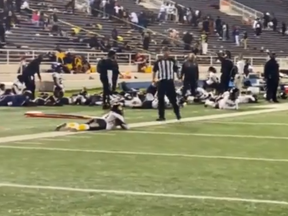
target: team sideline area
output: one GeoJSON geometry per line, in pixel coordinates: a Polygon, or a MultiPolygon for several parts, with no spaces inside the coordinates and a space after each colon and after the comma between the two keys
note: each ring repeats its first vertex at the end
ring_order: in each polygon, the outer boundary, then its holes
{"type": "MultiPolygon", "coordinates": [[[[25,108],[2,108],[0,114],[1,121],[0,138],[0,156],[1,160],[0,173],[0,215],[7,216],[72,216],[183,216],[285,216],[288,211],[288,171],[288,137],[287,133],[288,119],[287,111],[276,111],[255,115],[249,115],[180,123],[134,128],[126,131],[90,132],[45,138],[3,143],[7,137],[29,134],[36,134],[53,130],[57,124],[64,121],[57,119],[32,119],[24,117],[25,108]]],[[[211,109],[205,109],[201,106],[193,105],[182,110],[182,118],[231,113],[241,113],[253,110],[263,111],[263,108],[244,107],[237,111],[230,111],[211,109]]],[[[66,107],[32,108],[40,111],[70,113],[82,113],[88,115],[102,115],[103,111],[94,107],[66,107]]],[[[155,110],[125,110],[125,115],[128,124],[153,121],[156,117],[155,110]]],[[[168,109],[166,119],[175,119],[174,114],[168,109]]]]}

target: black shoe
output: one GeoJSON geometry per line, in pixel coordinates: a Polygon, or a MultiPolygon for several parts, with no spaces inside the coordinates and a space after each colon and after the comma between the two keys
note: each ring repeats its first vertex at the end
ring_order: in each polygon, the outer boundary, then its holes
{"type": "Polygon", "coordinates": [[[179,114],[176,115],[177,120],[181,120],[181,115],[179,114]]]}
{"type": "Polygon", "coordinates": [[[156,121],[165,121],[167,119],[163,118],[160,118],[156,119],[156,121]]]}
{"type": "Polygon", "coordinates": [[[273,100],[274,103],[281,103],[277,100],[273,100]]]}

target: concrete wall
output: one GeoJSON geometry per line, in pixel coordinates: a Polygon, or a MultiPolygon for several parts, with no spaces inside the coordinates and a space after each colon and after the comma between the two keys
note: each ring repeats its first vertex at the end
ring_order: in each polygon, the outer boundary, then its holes
{"type": "MultiPolygon", "coordinates": [[[[93,88],[101,87],[101,83],[99,80],[99,76],[96,72],[95,74],[63,74],[63,80],[66,90],[81,89],[82,87],[93,88]]],[[[4,83],[9,87],[15,79],[17,75],[18,65],[0,65],[0,83],[4,83]]],[[[53,87],[51,73],[42,73],[42,84],[37,83],[37,89],[44,91],[52,90],[53,87]]],[[[131,73],[138,78],[137,79],[119,80],[119,82],[123,81],[128,82],[133,82],[146,81],[150,82],[152,79],[152,74],[138,73],[131,73]]],[[[209,66],[200,66],[200,79],[206,79],[209,66]]],[[[136,66],[120,66],[120,71],[123,72],[130,71],[132,72],[136,70],[136,66]]],[[[255,71],[263,71],[262,67],[254,67],[255,71]]],[[[50,68],[45,65],[41,67],[42,70],[50,68]]],[[[216,67],[217,71],[219,71],[221,67],[216,67]]]]}

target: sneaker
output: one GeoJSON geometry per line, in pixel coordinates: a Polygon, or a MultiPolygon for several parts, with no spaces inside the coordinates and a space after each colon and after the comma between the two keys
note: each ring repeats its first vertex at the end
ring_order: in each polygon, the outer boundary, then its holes
{"type": "Polygon", "coordinates": [[[65,123],[61,123],[63,124],[58,125],[55,130],[55,131],[59,131],[66,127],[67,124],[65,123]]]}
{"type": "Polygon", "coordinates": [[[156,121],[165,121],[167,119],[163,118],[160,118],[156,119],[156,121]]]}

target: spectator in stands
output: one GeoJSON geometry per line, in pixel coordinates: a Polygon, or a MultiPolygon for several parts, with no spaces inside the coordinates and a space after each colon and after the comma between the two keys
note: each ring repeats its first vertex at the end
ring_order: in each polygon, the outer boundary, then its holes
{"type": "Polygon", "coordinates": [[[184,11],[182,7],[177,4],[175,6],[178,13],[178,22],[183,23],[184,23],[184,11]]]}
{"type": "Polygon", "coordinates": [[[130,20],[134,25],[131,26],[131,28],[137,29],[137,27],[135,26],[137,26],[139,21],[138,18],[137,14],[135,12],[131,12],[130,16],[130,20]]]}
{"type": "Polygon", "coordinates": [[[260,36],[262,32],[262,25],[258,17],[254,22],[253,24],[253,28],[255,31],[255,35],[256,37],[260,37],[260,36]]]}
{"type": "Polygon", "coordinates": [[[73,14],[75,13],[75,0],[70,0],[65,6],[65,10],[68,11],[68,7],[69,9],[70,7],[73,14]]]}
{"type": "Polygon", "coordinates": [[[118,32],[116,28],[114,28],[111,32],[111,38],[114,40],[118,40],[118,32]]]}
{"type": "Polygon", "coordinates": [[[246,49],[247,49],[248,35],[248,34],[245,30],[243,33],[243,37],[241,41],[243,45],[243,48],[246,49]]]}
{"type": "Polygon", "coordinates": [[[273,31],[276,32],[277,30],[278,25],[278,21],[276,17],[274,16],[271,21],[273,25],[273,31]]]}
{"type": "Polygon", "coordinates": [[[143,32],[143,49],[148,51],[149,50],[149,46],[151,41],[151,36],[150,32],[143,32]]]}
{"type": "Polygon", "coordinates": [[[203,31],[203,33],[201,35],[201,40],[202,54],[205,55],[207,54],[208,50],[208,35],[207,33],[203,31]]]}
{"type": "Polygon", "coordinates": [[[188,32],[185,32],[182,39],[184,43],[184,50],[191,50],[191,44],[193,41],[193,37],[192,33],[188,32]]]}
{"type": "Polygon", "coordinates": [[[29,8],[29,4],[27,0],[26,0],[22,3],[21,8],[21,10],[28,10],[29,8]]]}
{"type": "Polygon", "coordinates": [[[13,16],[12,11],[9,10],[5,19],[5,22],[6,34],[11,34],[11,30],[12,16],[13,16]]]}
{"type": "Polygon", "coordinates": [[[31,20],[34,25],[35,23],[38,28],[39,25],[39,21],[40,17],[38,13],[38,11],[33,11],[32,15],[32,19],[31,20]]]}
{"type": "Polygon", "coordinates": [[[0,43],[2,44],[6,42],[5,37],[5,32],[4,23],[2,22],[0,22],[0,43]]]}
{"type": "Polygon", "coordinates": [[[192,15],[192,23],[194,27],[197,27],[200,19],[201,17],[201,11],[199,10],[195,10],[192,15]]]}
{"type": "Polygon", "coordinates": [[[281,33],[284,37],[285,36],[287,29],[286,23],[284,22],[282,22],[281,33]]]}
{"type": "Polygon", "coordinates": [[[240,32],[238,27],[236,25],[233,30],[233,34],[232,32],[234,39],[234,43],[235,41],[236,46],[240,46],[240,32]]]}
{"type": "Polygon", "coordinates": [[[202,31],[206,32],[204,33],[209,33],[209,22],[207,17],[203,20],[202,25],[202,31]]]}
{"type": "Polygon", "coordinates": [[[220,19],[219,15],[215,21],[215,29],[219,37],[222,37],[222,32],[223,34],[222,29],[222,23],[223,25],[221,18],[220,19]]]}
{"type": "Polygon", "coordinates": [[[228,39],[227,36],[228,34],[229,36],[228,27],[227,25],[224,21],[222,24],[222,35],[221,36],[223,41],[226,41],[228,39]]]}
{"type": "Polygon", "coordinates": [[[20,13],[21,9],[22,1],[20,0],[16,0],[15,3],[16,8],[16,12],[20,13]]]}
{"type": "Polygon", "coordinates": [[[268,25],[271,19],[270,17],[270,13],[269,12],[265,12],[264,15],[263,20],[264,18],[263,25],[264,29],[267,29],[268,27],[268,25]]]}

